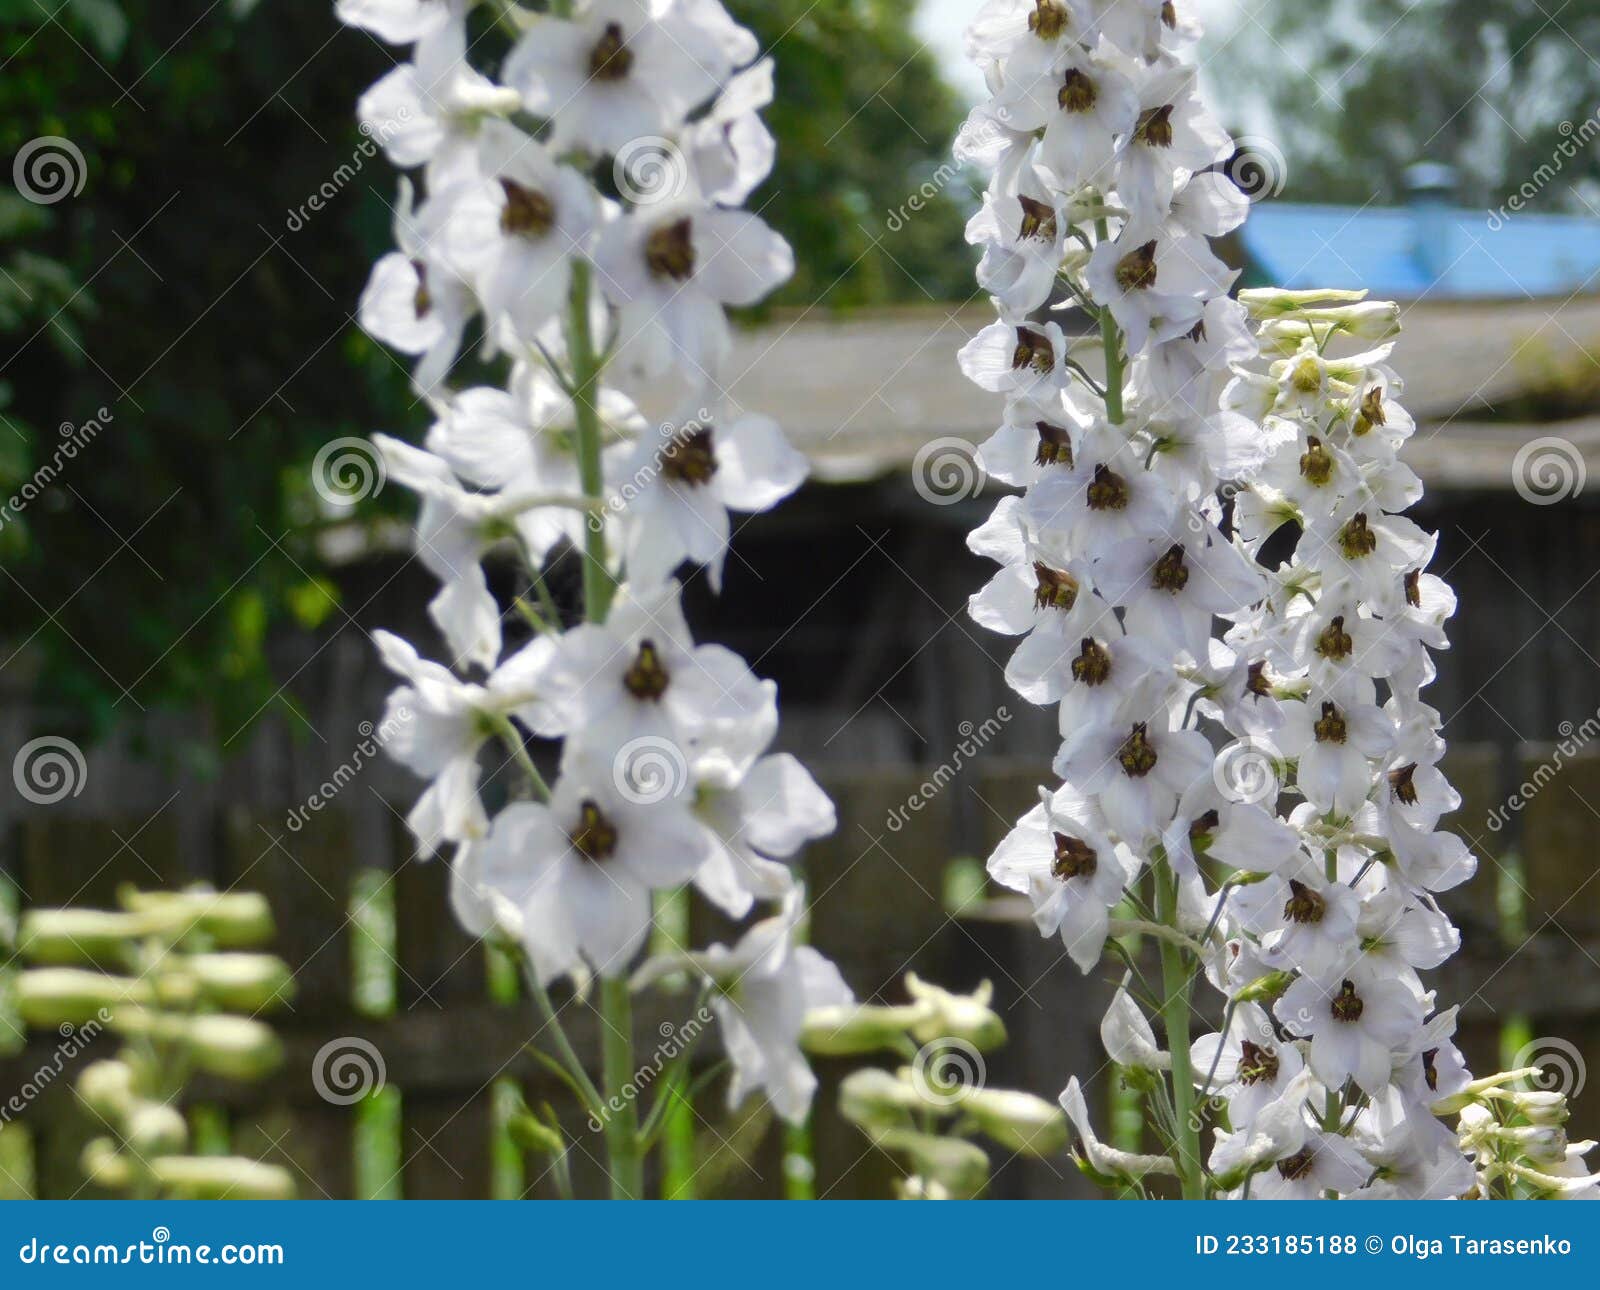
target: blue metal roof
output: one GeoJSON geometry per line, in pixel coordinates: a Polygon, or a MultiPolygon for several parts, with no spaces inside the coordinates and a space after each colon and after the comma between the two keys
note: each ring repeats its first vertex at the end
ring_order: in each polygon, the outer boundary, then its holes
{"type": "Polygon", "coordinates": [[[1600,219],[1543,214],[1477,211],[1421,200],[1403,208],[1365,208],[1266,202],[1255,207],[1240,232],[1250,278],[1265,284],[1297,289],[1322,287],[1365,288],[1382,297],[1453,299],[1557,296],[1600,291],[1600,219]]]}

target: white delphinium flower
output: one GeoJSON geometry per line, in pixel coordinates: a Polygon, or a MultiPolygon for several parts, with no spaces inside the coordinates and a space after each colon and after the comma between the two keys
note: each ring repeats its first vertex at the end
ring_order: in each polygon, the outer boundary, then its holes
{"type": "MultiPolygon", "coordinates": [[[[1162,1010],[1176,1136],[1165,1158],[1185,1195],[1318,1196],[1329,1193],[1452,1195],[1463,1169],[1432,1120],[1432,1084],[1465,1076],[1420,975],[1446,959],[1460,939],[1433,897],[1472,872],[1471,852],[1440,823],[1460,801],[1441,773],[1440,716],[1420,699],[1455,602],[1444,582],[1426,572],[1436,542],[1403,514],[1420,496],[1420,481],[1396,456],[1413,430],[1390,362],[1399,310],[1355,292],[1227,292],[1235,278],[1207,244],[1242,223],[1249,201],[1216,166],[1234,150],[1197,95],[1195,71],[1175,56],[1198,33],[1184,6],[1149,0],[989,0],[967,36],[991,93],[962,128],[957,155],[992,172],[983,208],[967,229],[1001,316],[962,349],[960,367],[977,385],[1007,399],[1001,426],[980,452],[992,477],[1024,491],[1003,501],[968,543],[1002,567],[970,607],[980,624],[1023,638],[1006,677],[1031,702],[1060,704],[1060,777],[990,858],[991,876],[1029,898],[1043,934],[1063,931],[1085,971],[1099,958],[1118,899],[1152,914],[1167,999],[1162,1010]],[[1231,1000],[1223,1034],[1189,1043],[1189,993],[1201,974],[1231,1000]],[[1196,1095],[1225,1100],[1232,1130],[1216,1132],[1209,1184],[1202,1172],[1196,1095]],[[1035,311],[1051,300],[1082,307],[1099,332],[1080,341],[1061,312],[1042,322],[1035,311]],[[1214,756],[1211,734],[1235,741],[1214,756]]],[[[1121,994],[1105,1023],[1119,1053],[1144,1051],[1121,994]]],[[[1099,1151],[1076,1080],[1068,1108],[1088,1151],[1099,1151]]]]}
{"type": "Polygon", "coordinates": [[[734,512],[766,511],[801,485],[807,465],[770,419],[727,407],[728,306],[753,305],[793,273],[789,245],[740,203],[771,171],[775,146],[758,113],[773,100],[773,64],[717,0],[578,0],[552,15],[506,6],[468,42],[469,0],[337,0],[340,19],[416,49],[360,98],[362,124],[397,166],[416,169],[422,203],[402,180],[394,252],[378,261],[361,302],[362,327],[417,362],[414,381],[436,417],[424,449],[375,435],[386,478],[420,496],[415,556],[442,584],[429,609],[456,668],[425,662],[411,644],[380,633],[382,657],[404,680],[389,701],[390,751],[427,783],[408,820],[424,855],[451,846],[451,908],[472,933],[514,938],[528,963],[530,994],[543,1004],[560,1064],[606,1135],[614,1196],[643,1193],[641,1113],[621,1076],[633,1069],[630,978],[656,912],[692,882],[735,919],[767,901],[783,905],[734,944],[680,959],[671,978],[707,977],[735,1069],[734,1097],[761,1088],[786,1119],[803,1119],[816,1084],[797,1043],[806,1010],[851,999],[833,967],[800,941],[804,899],[791,867],[803,845],[836,827],[832,803],[793,756],[768,750],[777,734],[776,692],[730,650],[692,639],[671,574],[685,560],[706,566],[718,590],[734,512]],[[569,1042],[547,988],[566,980],[581,994],[596,975],[604,1035],[603,1096],[569,1042]],[[470,322],[482,316],[483,357],[510,360],[506,386],[447,387],[470,322]],[[490,742],[519,773],[509,804],[492,817],[477,787],[490,742]],[[502,605],[483,564],[492,553],[520,564],[528,594],[502,605]],[[582,563],[581,616],[546,576],[564,558],[582,563]],[[684,407],[682,436],[652,427],[638,408],[684,407]],[[535,633],[532,642],[508,654],[503,618],[512,611],[535,633]],[[562,741],[549,783],[532,738],[562,741]]]}

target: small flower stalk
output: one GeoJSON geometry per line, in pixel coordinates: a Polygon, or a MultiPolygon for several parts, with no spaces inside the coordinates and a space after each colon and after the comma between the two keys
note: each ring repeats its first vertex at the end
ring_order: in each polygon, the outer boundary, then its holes
{"type": "Polygon", "coordinates": [[[1101,1142],[1076,1077],[1062,1096],[1085,1172],[1109,1187],[1201,1197],[1442,1197],[1507,1194],[1492,1178],[1560,1178],[1566,1145],[1505,1120],[1501,1100],[1472,1100],[1458,1135],[1441,1117],[1472,1081],[1454,1041],[1455,1009],[1441,1008],[1421,976],[1456,952],[1460,938],[1435,898],[1474,874],[1469,848],[1439,824],[1461,801],[1442,773],[1441,717],[1424,698],[1455,602],[1448,584],[1428,571],[1436,540],[1404,515],[1423,487],[1399,456],[1413,430],[1390,359],[1400,311],[1357,292],[1230,291],[1234,278],[1208,244],[1245,221],[1249,202],[1222,170],[1234,147],[1200,98],[1184,50],[1199,34],[1184,0],[986,0],[967,37],[990,91],[957,140],[957,154],[993,176],[967,236],[982,252],[977,274],[999,314],[960,354],[966,375],[1004,400],[998,430],[978,449],[985,474],[1013,488],[969,542],[999,570],[970,603],[976,622],[1017,639],[1006,679],[1026,700],[1059,708],[1061,740],[1052,782],[988,860],[994,881],[1029,898],[1040,934],[1059,937],[1082,972],[1114,957],[1129,967],[1101,1030],[1125,1084],[1141,1091],[1159,1150],[1126,1150],[1101,1142]],[[1154,940],[1161,968],[1153,974],[1131,938],[1154,940]],[[1512,1150],[1543,1150],[1544,1172],[1512,1150]]]}
{"type": "MultiPolygon", "coordinates": [[[[455,913],[472,932],[514,941],[551,1023],[557,1065],[607,1139],[613,1196],[644,1195],[643,1157],[660,1129],[631,1099],[631,995],[656,982],[697,985],[719,1022],[732,1067],[731,1101],[759,1091],[786,1120],[803,1121],[817,1085],[799,1045],[805,1014],[853,998],[834,966],[803,941],[804,895],[791,864],[804,846],[835,829],[834,806],[796,759],[770,750],[778,729],[775,688],[728,648],[696,641],[683,615],[680,572],[720,590],[733,516],[769,510],[801,485],[808,465],[771,419],[729,403],[730,307],[754,304],[792,275],[788,243],[741,204],[771,169],[774,147],[759,113],[773,98],[772,64],[716,0],[568,0],[541,9],[457,0],[338,0],[340,18],[412,53],[360,99],[360,115],[406,175],[396,207],[396,249],[375,265],[359,314],[368,333],[414,362],[414,384],[434,416],[422,447],[375,435],[386,476],[417,494],[416,557],[440,582],[428,610],[444,641],[442,660],[393,634],[378,632],[380,657],[399,680],[389,708],[411,714],[388,749],[426,784],[408,819],[420,853],[450,865],[455,913]],[[765,910],[732,944],[660,954],[640,968],[660,903],[690,886],[734,920],[765,910]],[[597,1072],[568,1045],[548,992],[561,985],[598,1001],[606,1045],[597,1072]],[[520,766],[523,782],[510,803],[491,811],[479,787],[489,759],[520,766]],[[582,600],[562,596],[549,575],[563,559],[582,563],[582,600]],[[490,579],[509,566],[522,581],[509,621],[490,579]]],[[[688,1046],[661,1084],[662,1112],[683,1092],[688,1046]]],[[[559,1124],[540,1122],[531,1139],[558,1156],[565,1150],[559,1124]]]]}

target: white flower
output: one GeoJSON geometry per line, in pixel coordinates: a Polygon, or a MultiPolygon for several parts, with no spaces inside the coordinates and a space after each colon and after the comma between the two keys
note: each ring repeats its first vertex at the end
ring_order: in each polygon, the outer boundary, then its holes
{"type": "Polygon", "coordinates": [[[1086,280],[1096,299],[1108,307],[1126,335],[1130,353],[1139,354],[1152,338],[1158,342],[1170,341],[1192,330],[1203,318],[1205,300],[1224,294],[1236,275],[1216,257],[1202,240],[1152,222],[1129,222],[1114,239],[1097,245],[1086,269],[1086,280]]]}
{"type": "Polygon", "coordinates": [[[687,881],[706,859],[712,845],[709,835],[682,803],[669,799],[642,806],[621,792],[608,774],[588,774],[568,760],[548,803],[514,803],[497,815],[488,838],[475,851],[482,886],[520,911],[523,946],[540,981],[546,983],[585,964],[603,976],[623,976],[651,926],[651,892],[687,881]]]}
{"type": "Polygon", "coordinates": [[[1414,1039],[1422,1023],[1422,1007],[1408,985],[1354,968],[1349,976],[1323,983],[1306,976],[1296,980],[1274,1006],[1275,1015],[1290,1032],[1310,1036],[1309,1066],[1321,1081],[1336,1090],[1352,1079],[1366,1093],[1375,1096],[1390,1084],[1394,1055],[1414,1039]]]}
{"type": "Polygon", "coordinates": [[[1118,901],[1139,867],[1130,852],[1110,840],[1090,803],[1066,786],[1052,795],[1041,790],[1041,804],[1024,816],[990,856],[987,872],[1003,887],[1027,895],[1034,904],[1034,920],[1043,936],[1059,933],[1076,965],[1087,974],[1099,959],[1108,931],[1109,911],[1118,901]]]}
{"type": "Polygon", "coordinates": [[[376,339],[421,360],[413,376],[417,387],[427,392],[443,378],[455,360],[467,322],[478,309],[468,285],[440,261],[432,243],[436,230],[425,225],[413,214],[411,185],[402,179],[393,230],[401,250],[384,255],[376,263],[360,301],[358,318],[363,329],[376,339]]]}
{"type": "Polygon", "coordinates": [[[515,91],[496,85],[466,61],[466,31],[460,23],[450,23],[419,41],[410,63],[400,64],[374,84],[360,99],[357,110],[363,132],[378,142],[391,162],[404,169],[426,164],[429,191],[437,191],[472,176],[478,161],[475,146],[479,124],[487,117],[508,117],[520,108],[520,97],[515,91]]]}
{"type": "Polygon", "coordinates": [[[1118,171],[1118,193],[1129,209],[1146,218],[1160,218],[1167,213],[1173,202],[1175,188],[1188,180],[1189,175],[1228,158],[1234,144],[1203,106],[1195,92],[1195,68],[1185,63],[1151,69],[1138,87],[1138,117],[1118,171]]]}
{"type": "Polygon", "coordinates": [[[662,581],[686,559],[708,567],[712,588],[719,589],[730,535],[729,510],[752,514],[770,509],[802,484],[809,470],[807,459],[790,445],[775,420],[756,414],[716,416],[702,407],[639,437],[620,473],[623,481],[619,507],[625,523],[627,562],[634,577],[643,582],[662,581]]]}
{"type": "Polygon", "coordinates": [[[797,887],[785,900],[781,912],[752,926],[732,948],[717,943],[704,951],[645,967],[638,980],[642,982],[686,962],[716,986],[710,1005],[718,1018],[733,1070],[728,1097],[730,1107],[737,1107],[751,1092],[762,1091],[776,1112],[790,1123],[801,1123],[808,1112],[817,1082],[798,1043],[807,1013],[818,1009],[843,1007],[854,1002],[854,996],[834,965],[811,946],[796,944],[796,929],[804,913],[804,890],[797,887]]]}
{"type": "Polygon", "coordinates": [[[387,732],[384,751],[430,784],[406,819],[423,856],[431,855],[446,843],[466,843],[486,835],[488,819],[478,794],[480,748],[495,733],[493,721],[519,711],[538,713],[541,704],[535,678],[548,657],[549,643],[538,639],[509,659],[482,685],[463,682],[441,665],[421,659],[412,645],[391,633],[379,631],[373,637],[385,665],[408,683],[390,694],[380,730],[387,732]]]}
{"type": "Polygon", "coordinates": [[[959,355],[959,363],[964,374],[981,387],[992,392],[1024,395],[1043,400],[1064,391],[1069,380],[1066,367],[1068,343],[1059,325],[1053,322],[1035,324],[997,322],[986,327],[964,346],[959,355]]]}
{"type": "Polygon", "coordinates": [[[979,283],[1011,309],[1023,315],[1045,303],[1053,291],[1070,229],[1061,203],[1025,175],[1021,191],[1013,194],[986,193],[983,206],[968,223],[966,233],[968,243],[986,246],[978,270],[979,283]]]}
{"type": "Polygon", "coordinates": [[[634,139],[673,133],[689,109],[710,97],[733,69],[733,59],[725,41],[705,38],[695,26],[695,17],[680,12],[685,6],[651,0],[586,0],[571,20],[544,16],[516,44],[505,64],[504,79],[522,93],[528,112],[553,119],[552,146],[558,152],[574,149],[610,154],[618,151],[634,139]]]}
{"type": "Polygon", "coordinates": [[[684,754],[697,742],[732,738],[750,723],[770,723],[775,705],[775,685],[757,680],[739,656],[720,644],[695,645],[682,613],[677,582],[648,586],[627,586],[617,598],[605,624],[579,624],[557,639],[539,683],[551,702],[544,719],[532,729],[547,737],[564,736],[582,746],[593,759],[609,766],[620,748],[637,739],[665,740],[684,754]]]}
{"type": "Polygon", "coordinates": [[[490,319],[507,319],[521,339],[529,342],[566,305],[573,258],[585,253],[598,222],[597,201],[591,188],[575,170],[560,163],[544,146],[507,123],[489,120],[481,127],[478,142],[478,174],[433,196],[428,205],[440,209],[429,217],[439,224],[438,251],[463,279],[470,282],[490,319]]]}
{"type": "Polygon", "coordinates": [[[1230,1119],[1236,1128],[1245,1128],[1286,1095],[1297,1095],[1303,1102],[1305,1086],[1298,1079],[1305,1065],[1297,1045],[1280,1038],[1264,1009],[1253,1003],[1238,1004],[1225,1032],[1199,1036],[1191,1046],[1191,1067],[1202,1096],[1218,1096],[1227,1099],[1230,1119]]]}
{"type": "Polygon", "coordinates": [[[692,176],[707,199],[722,206],[738,206],[770,174],[775,158],[775,141],[758,113],[774,99],[773,59],[766,58],[734,76],[706,115],[687,128],[683,141],[692,176]]]}
{"type": "Polygon", "coordinates": [[[723,305],[752,305],[792,276],[793,254],[786,241],[752,213],[711,207],[695,196],[652,204],[612,222],[602,233],[593,256],[604,293],[619,309],[620,336],[617,360],[639,377],[657,376],[677,361],[697,387],[716,372],[726,353],[730,338],[723,305]]]}
{"type": "Polygon", "coordinates": [[[1099,1174],[1114,1178],[1141,1178],[1151,1175],[1175,1175],[1176,1167],[1170,1156],[1127,1153],[1103,1144],[1095,1135],[1088,1113],[1088,1108],[1078,1081],[1074,1075],[1058,1100],[1073,1124],[1085,1161],[1099,1174]]]}
{"type": "Polygon", "coordinates": [[[405,44],[420,40],[439,32],[451,21],[459,22],[470,0],[336,0],[335,9],[339,20],[349,25],[364,28],[393,44],[405,44]]]}

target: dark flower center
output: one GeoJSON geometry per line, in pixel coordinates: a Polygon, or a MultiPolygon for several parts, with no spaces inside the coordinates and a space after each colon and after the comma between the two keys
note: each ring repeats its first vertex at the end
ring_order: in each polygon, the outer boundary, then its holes
{"type": "Polygon", "coordinates": [[[427,267],[424,261],[415,259],[410,262],[417,279],[417,284],[413,298],[413,306],[416,318],[420,321],[432,311],[433,301],[427,280],[427,267]]]}
{"type": "Polygon", "coordinates": [[[635,658],[623,675],[623,685],[634,698],[646,701],[658,701],[667,690],[670,680],[669,674],[663,665],[656,647],[649,639],[640,642],[635,658]]]}
{"type": "Polygon", "coordinates": [[[1331,478],[1334,460],[1319,438],[1308,436],[1308,451],[1301,456],[1299,463],[1300,474],[1315,487],[1325,487],[1331,478]]]}
{"type": "Polygon", "coordinates": [[[1144,111],[1139,118],[1134,134],[1135,140],[1148,146],[1162,148],[1172,147],[1174,135],[1171,120],[1174,110],[1174,105],[1169,104],[1144,111]]]}
{"type": "Polygon", "coordinates": [[[1372,554],[1377,547],[1377,535],[1369,528],[1367,516],[1363,511],[1355,515],[1339,532],[1338,539],[1341,550],[1346,559],[1362,558],[1372,554]]]}
{"type": "Polygon", "coordinates": [[[1017,341],[1012,360],[1012,369],[1020,371],[1030,368],[1042,375],[1049,375],[1054,367],[1055,358],[1052,344],[1048,337],[1041,333],[1026,327],[1017,327],[1017,341]]]}
{"type": "Polygon", "coordinates": [[[1092,110],[1097,101],[1098,93],[1094,82],[1087,74],[1076,68],[1068,68],[1064,76],[1064,83],[1058,91],[1058,105],[1064,111],[1070,113],[1083,113],[1092,110]]]}
{"type": "Polygon", "coordinates": [[[1052,569],[1041,561],[1034,561],[1034,571],[1036,579],[1035,610],[1054,609],[1069,611],[1074,607],[1079,591],[1079,581],[1069,573],[1052,569]]]}
{"type": "Polygon", "coordinates": [[[1296,1153],[1279,1161],[1276,1167],[1279,1173],[1285,1180],[1294,1181],[1304,1178],[1311,1170],[1314,1163],[1315,1155],[1313,1148],[1307,1147],[1296,1153]]]}
{"type": "Polygon", "coordinates": [[[1407,604],[1414,608],[1421,608],[1420,581],[1421,569],[1408,572],[1404,577],[1404,593],[1407,604]]]}
{"type": "Polygon", "coordinates": [[[1272,684],[1266,673],[1266,660],[1248,664],[1245,688],[1246,693],[1261,697],[1270,697],[1272,692],[1272,684]]]}
{"type": "Polygon", "coordinates": [[[1375,426],[1382,426],[1387,423],[1383,407],[1383,391],[1381,386],[1374,386],[1363,395],[1359,407],[1359,415],[1352,431],[1358,437],[1366,434],[1375,426]]]}
{"type": "Polygon", "coordinates": [[[1353,652],[1353,639],[1349,633],[1344,630],[1345,619],[1343,615],[1334,617],[1317,638],[1314,646],[1319,656],[1335,661],[1339,661],[1349,657],[1353,652]]]}
{"type": "Polygon", "coordinates": [[[574,849],[591,862],[600,862],[611,858],[615,853],[618,843],[618,833],[616,828],[592,799],[585,799],[580,806],[578,824],[569,835],[569,840],[574,849]]]}
{"type": "Polygon", "coordinates": [[[1123,511],[1130,503],[1130,491],[1128,482],[1103,464],[1095,466],[1094,477],[1087,489],[1087,502],[1090,509],[1097,511],[1123,511]]]}
{"type": "Polygon", "coordinates": [[[1388,780],[1393,794],[1396,800],[1405,805],[1415,805],[1418,800],[1418,795],[1414,782],[1414,775],[1419,766],[1415,762],[1388,773],[1388,780]]]}
{"type": "Polygon", "coordinates": [[[1238,1070],[1240,1081],[1248,1086],[1263,1082],[1271,1083],[1279,1073],[1280,1061],[1274,1048],[1259,1046],[1248,1040],[1242,1040],[1241,1045],[1241,1058],[1238,1070]]]}
{"type": "Polygon", "coordinates": [[[1082,840],[1060,833],[1054,833],[1055,857],[1052,866],[1052,875],[1063,882],[1080,877],[1092,876],[1097,868],[1097,856],[1095,850],[1082,840]]]}
{"type": "Polygon", "coordinates": [[[1109,680],[1112,669],[1112,658],[1107,648],[1093,638],[1083,638],[1080,655],[1072,661],[1071,670],[1074,680],[1085,685],[1097,686],[1109,680]]]}
{"type": "Polygon", "coordinates": [[[1177,594],[1185,590],[1191,574],[1186,565],[1186,554],[1181,544],[1174,544],[1156,563],[1153,570],[1152,585],[1157,589],[1177,594]]]}
{"type": "Polygon", "coordinates": [[[1325,701],[1321,706],[1321,718],[1314,723],[1314,733],[1317,742],[1342,744],[1346,742],[1348,731],[1346,722],[1334,703],[1325,701]]]}
{"type": "Polygon", "coordinates": [[[1126,292],[1153,288],[1157,282],[1158,272],[1155,255],[1157,244],[1154,239],[1145,243],[1121,259],[1116,266],[1115,279],[1121,289],[1126,292]]]}
{"type": "Polygon", "coordinates": [[[502,176],[498,181],[506,198],[500,219],[500,228],[506,235],[539,238],[547,234],[554,225],[555,211],[553,202],[543,193],[524,186],[502,176]]]}
{"type": "Polygon", "coordinates": [[[682,282],[688,280],[694,270],[696,257],[692,236],[692,220],[686,217],[654,229],[646,239],[645,254],[647,266],[653,275],[682,282]]]}
{"type": "Polygon", "coordinates": [[[1359,1021],[1364,1011],[1364,1003],[1358,995],[1352,981],[1344,979],[1339,991],[1332,1001],[1330,1011],[1334,1019],[1343,1023],[1353,1023],[1359,1021]]]}
{"type": "Polygon", "coordinates": [[[1039,440],[1034,463],[1041,465],[1061,464],[1070,469],[1075,464],[1069,431],[1042,420],[1036,423],[1039,440]]]}
{"type": "Polygon", "coordinates": [[[1018,240],[1038,240],[1052,244],[1057,237],[1058,227],[1055,209],[1046,203],[1019,193],[1017,199],[1023,212],[1018,234],[1018,240]]]}
{"type": "Polygon", "coordinates": [[[1066,28],[1069,18],[1068,11],[1054,0],[1036,0],[1036,7],[1029,16],[1028,23],[1029,30],[1042,40],[1052,41],[1057,39],[1066,28]]]}
{"type": "Polygon", "coordinates": [[[698,487],[710,482],[718,470],[712,427],[696,425],[693,429],[687,429],[676,434],[661,451],[661,472],[668,478],[691,487],[698,487]]]}
{"type": "Polygon", "coordinates": [[[1142,778],[1150,773],[1157,765],[1158,759],[1156,749],[1149,743],[1146,723],[1137,723],[1132,728],[1130,734],[1118,750],[1117,759],[1125,773],[1131,778],[1142,778]]]}
{"type": "Polygon", "coordinates": [[[1283,915],[1286,920],[1301,925],[1315,926],[1322,922],[1326,913],[1326,902],[1320,894],[1310,887],[1292,878],[1290,884],[1291,898],[1285,903],[1283,915]]]}
{"type": "Polygon", "coordinates": [[[632,70],[635,56],[626,48],[626,39],[620,23],[608,23],[590,53],[589,64],[590,77],[600,81],[613,82],[626,78],[632,70]]]}

